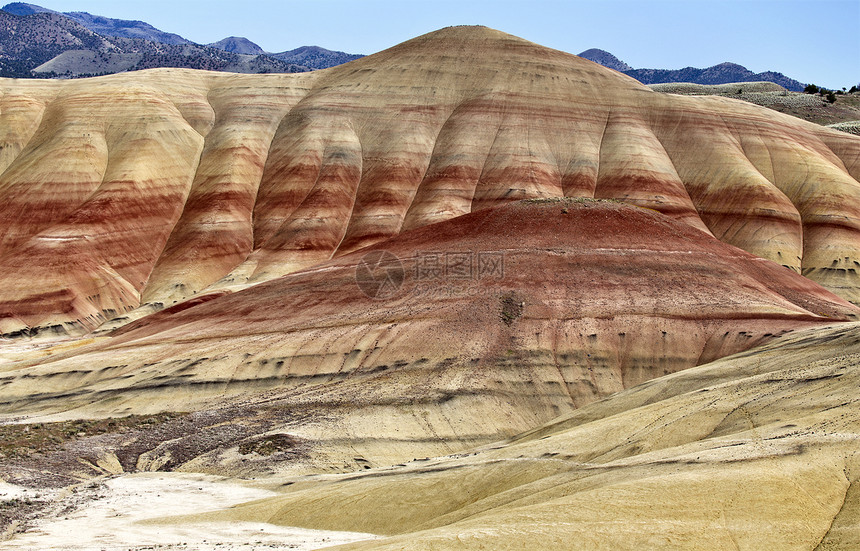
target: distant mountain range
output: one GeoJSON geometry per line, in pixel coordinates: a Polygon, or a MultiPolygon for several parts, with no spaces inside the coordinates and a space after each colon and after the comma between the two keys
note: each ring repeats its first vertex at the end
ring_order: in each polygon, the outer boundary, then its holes
{"type": "Polygon", "coordinates": [[[286,63],[292,63],[318,69],[327,68],[346,63],[365,56],[360,55],[328,50],[317,46],[304,46],[296,49],[279,53],[269,54],[269,55],[286,63]]]}
{"type": "Polygon", "coordinates": [[[64,16],[74,20],[90,30],[104,36],[144,39],[164,44],[191,44],[192,42],[176,34],[164,32],[145,22],[115,19],[94,15],[84,12],[72,12],[62,13],[32,4],[16,2],[5,5],[2,10],[13,15],[26,16],[41,13],[50,13],[64,16]]]}
{"type": "Polygon", "coordinates": [[[603,66],[617,71],[622,72],[633,70],[633,68],[609,52],[597,48],[593,48],[578,54],[579,56],[590,60],[603,66]]]}
{"type": "Polygon", "coordinates": [[[327,50],[316,46],[307,46],[284,52],[270,54],[246,38],[230,37],[209,45],[196,44],[176,34],[164,32],[144,22],[114,19],[82,12],[60,13],[37,5],[17,2],[5,5],[0,12],[0,77],[26,78],[31,77],[81,77],[158,67],[176,67],[245,73],[302,72],[334,66],[363,56],[327,50]]]}
{"type": "Polygon", "coordinates": [[[241,54],[266,55],[286,63],[307,67],[313,69],[321,69],[336,66],[363,57],[363,55],[328,50],[317,46],[304,46],[293,50],[277,53],[266,52],[258,45],[244,37],[229,37],[220,41],[207,45],[229,52],[241,54]]]}
{"type": "Polygon", "coordinates": [[[248,55],[266,55],[266,53],[261,47],[247,39],[248,38],[231,36],[214,43],[208,44],[208,46],[229,52],[248,55]]]}
{"type": "MultiPolygon", "coordinates": [[[[145,22],[109,18],[82,12],[57,12],[34,4],[16,2],[5,5],[0,12],[0,77],[80,77],[159,67],[175,67],[246,73],[301,72],[332,67],[364,56],[329,50],[316,46],[304,46],[293,50],[276,53],[267,52],[247,38],[234,36],[206,45],[197,44],[179,35],[162,31],[145,22]]],[[[689,67],[677,70],[657,69],[634,69],[607,51],[594,48],[581,52],[580,56],[628,75],[646,84],[685,82],[701,84],[721,84],[735,82],[770,81],[794,91],[802,91],[805,85],[778,72],[755,73],[738,64],[726,63],[703,69],[689,67]]]]}
{"type": "Polygon", "coordinates": [[[609,52],[594,48],[581,52],[579,56],[628,75],[645,84],[654,84],[683,82],[708,85],[741,82],[749,82],[764,81],[776,83],[791,91],[802,91],[805,85],[778,72],[770,71],[759,73],[754,73],[741,65],[727,62],[703,69],[691,67],[676,70],[660,69],[634,69],[609,52]]]}

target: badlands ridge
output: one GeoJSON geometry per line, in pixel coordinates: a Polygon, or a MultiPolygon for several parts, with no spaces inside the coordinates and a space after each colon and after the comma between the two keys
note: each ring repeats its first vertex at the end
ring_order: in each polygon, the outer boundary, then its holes
{"type": "Polygon", "coordinates": [[[302,74],[240,75],[164,69],[74,81],[0,81],[0,416],[8,422],[29,423],[174,412],[150,426],[97,435],[78,434],[48,450],[0,459],[0,478],[13,485],[58,487],[135,471],[185,471],[246,478],[263,477],[277,496],[220,511],[160,519],[157,523],[248,521],[387,536],[353,548],[754,548],[807,549],[849,548],[860,539],[857,382],[860,302],[860,138],[728,98],[665,95],[589,61],[480,26],[443,29],[336,68],[302,74]]]}
{"type": "Polygon", "coordinates": [[[234,75],[167,69],[73,81],[4,81],[0,101],[2,210],[0,214],[0,332],[10,334],[48,328],[80,335],[144,303],[169,304],[207,289],[230,289],[269,280],[384,240],[402,232],[510,201],[538,197],[588,197],[618,199],[663,213],[751,253],[789,267],[848,300],[859,301],[857,196],[860,161],[856,138],[737,101],[664,95],[586,60],[484,28],[448,28],[333,69],[297,75],[234,75]]]}

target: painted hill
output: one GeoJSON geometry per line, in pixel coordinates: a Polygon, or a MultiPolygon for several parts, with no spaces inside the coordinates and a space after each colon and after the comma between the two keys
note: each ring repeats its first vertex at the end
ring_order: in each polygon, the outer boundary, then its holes
{"type": "Polygon", "coordinates": [[[272,279],[392,237],[403,231],[521,198],[569,196],[619,199],[656,210],[806,276],[849,300],[860,301],[860,287],[854,265],[860,245],[854,223],[858,165],[857,138],[744,103],[716,97],[676,97],[654,92],[627,77],[577,57],[544,48],[483,28],[452,28],[430,34],[325,73],[302,76],[238,77],[165,70],[102,79],[94,96],[91,82],[9,83],[9,130],[0,187],[7,198],[0,216],[0,301],[4,334],[56,326],[60,331],[85,332],[144,303],[169,304],[210,288],[238,288],[272,279]],[[531,80],[538,59],[559,79],[538,95],[531,80]],[[451,51],[450,65],[437,66],[438,51],[451,51]],[[467,58],[476,71],[467,75],[454,69],[467,58]],[[342,92],[358,85],[368,89],[356,97],[342,92]],[[441,69],[449,76],[438,82],[429,76],[441,69]]]}
{"type": "MultiPolygon", "coordinates": [[[[213,446],[193,443],[202,427],[186,423],[169,429],[170,444],[159,438],[129,447],[127,435],[99,438],[99,444],[66,459],[56,474],[65,478],[81,472],[81,465],[120,461],[126,471],[143,462],[183,469],[203,459],[218,472],[249,474],[262,466],[284,475],[324,471],[333,465],[376,466],[462,451],[514,436],[616,392],[767,342],[784,333],[846,321],[860,311],[797,274],[727,245],[698,230],[646,209],[611,202],[574,199],[541,199],[505,204],[409,231],[375,246],[239,292],[208,294],[133,323],[103,339],[86,341],[45,355],[19,354],[14,368],[0,374],[0,410],[7,415],[40,415],[116,417],[129,413],[206,410],[205,417],[239,432],[213,438],[213,446]],[[299,433],[306,442],[301,456],[283,464],[248,465],[233,453],[246,437],[252,441],[262,432],[299,433]],[[433,262],[438,254],[425,251],[444,250],[441,274],[433,262]],[[283,413],[300,410],[302,416],[292,420],[283,413]],[[260,420],[260,406],[272,412],[260,420]]],[[[3,479],[19,481],[29,460],[9,464],[3,479]]]]}
{"type": "MultiPolygon", "coordinates": [[[[21,498],[2,501],[0,524],[11,528],[36,516],[93,546],[91,526],[122,515],[135,523],[122,546],[152,546],[169,525],[184,538],[189,524],[249,521],[256,531],[280,525],[380,535],[351,548],[753,548],[852,548],[857,540],[856,444],[860,429],[857,399],[860,232],[860,138],[728,97],[667,95],[590,61],[483,27],[450,27],[338,67],[300,74],[240,75],[180,69],[160,69],[69,81],[4,80],[0,108],[0,492],[21,498]],[[111,485],[154,470],[177,497],[169,518],[152,518],[152,501],[127,495],[94,512],[86,499],[106,496],[111,485]],[[234,507],[205,490],[226,484],[218,475],[268,489],[267,499],[234,507]]],[[[58,548],[38,526],[10,549],[58,548]]]]}
{"type": "MultiPolygon", "coordinates": [[[[389,385],[401,385],[400,396],[437,389],[474,406],[516,409],[500,417],[499,432],[512,431],[503,419],[541,415],[546,421],[557,414],[651,379],[744,350],[781,332],[856,318],[860,310],[789,269],[731,247],[700,230],[649,210],[616,203],[575,199],[535,199],[487,208],[442,222],[413,229],[370,247],[233,294],[215,293],[129,324],[102,345],[50,364],[50,381],[40,382],[44,368],[20,369],[10,378],[0,378],[7,409],[21,403],[26,413],[34,408],[93,409],[115,413],[128,406],[171,410],[220,396],[258,386],[327,385],[384,372],[389,385]],[[531,399],[502,406],[484,396],[522,386],[531,399]],[[487,365],[486,378],[473,374],[463,389],[452,383],[487,365]],[[508,365],[503,382],[489,366],[508,365]],[[548,388],[532,388],[535,380],[557,380],[548,388]],[[256,380],[260,366],[268,363],[265,382],[256,380]],[[121,349],[123,367],[108,369],[121,349]],[[194,398],[185,395],[186,385],[200,386],[194,398]],[[437,382],[427,384],[424,372],[433,372],[437,382]],[[188,362],[175,362],[179,351],[188,362]],[[58,378],[65,371],[81,375],[58,378]]],[[[380,404],[389,399],[392,386],[378,388],[363,399],[380,404]]],[[[351,394],[339,386],[328,389],[335,395],[351,394]]],[[[513,434],[530,428],[519,424],[513,434]]]]}

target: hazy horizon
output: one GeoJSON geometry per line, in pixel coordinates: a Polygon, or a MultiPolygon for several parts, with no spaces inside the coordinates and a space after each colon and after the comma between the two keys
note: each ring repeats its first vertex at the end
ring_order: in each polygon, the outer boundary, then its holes
{"type": "Polygon", "coordinates": [[[743,65],[754,72],[777,71],[800,81],[838,89],[860,83],[860,0],[737,0],[581,1],[539,0],[527,4],[510,0],[362,1],[332,0],[298,1],[248,0],[240,5],[226,0],[47,0],[33,3],[59,12],[82,11],[111,18],[139,20],[203,45],[231,36],[245,37],[270,52],[281,52],[310,44],[350,53],[371,54],[409,39],[449,25],[472,24],[488,26],[549,47],[575,54],[591,48],[604,49],[635,68],[678,69],[691,66],[702,68],[729,61],[743,65]]]}

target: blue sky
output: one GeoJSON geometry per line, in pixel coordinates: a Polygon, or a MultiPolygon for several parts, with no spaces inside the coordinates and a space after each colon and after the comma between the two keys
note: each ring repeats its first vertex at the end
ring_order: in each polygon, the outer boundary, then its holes
{"type": "Polygon", "coordinates": [[[606,49],[635,68],[659,68],[706,67],[725,61],[737,62],[756,72],[775,70],[799,80],[833,88],[860,84],[860,0],[589,0],[585,1],[539,0],[363,0],[34,0],[35,4],[59,11],[82,11],[122,19],[139,19],[199,43],[210,43],[231,35],[247,37],[269,51],[276,52],[313,44],[336,50],[369,54],[447,25],[480,24],[498,29],[544,45],[576,54],[591,47],[606,49]]]}

